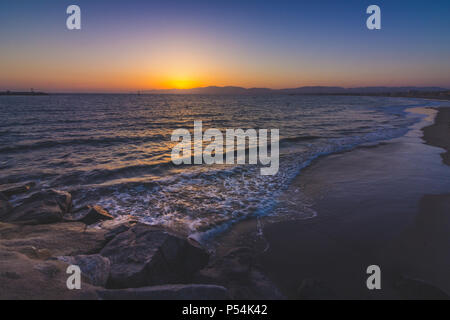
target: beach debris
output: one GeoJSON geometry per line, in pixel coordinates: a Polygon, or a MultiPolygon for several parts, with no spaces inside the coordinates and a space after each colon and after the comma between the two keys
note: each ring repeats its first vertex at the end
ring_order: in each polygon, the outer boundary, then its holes
{"type": "Polygon", "coordinates": [[[109,258],[111,265],[111,271],[108,283],[108,288],[121,288],[140,287],[168,283],[187,282],[194,273],[204,267],[207,263],[210,255],[202,248],[194,245],[182,237],[154,227],[139,224],[126,231],[119,234],[113,239],[101,250],[100,254],[105,257],[109,258]]]}

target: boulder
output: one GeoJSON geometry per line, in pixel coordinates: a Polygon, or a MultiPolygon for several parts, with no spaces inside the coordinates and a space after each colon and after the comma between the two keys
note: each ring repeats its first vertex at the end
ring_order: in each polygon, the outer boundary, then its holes
{"type": "Polygon", "coordinates": [[[132,217],[128,217],[128,219],[124,220],[108,220],[104,221],[99,224],[99,227],[107,232],[105,235],[105,238],[108,242],[114,238],[119,234],[123,232],[128,231],[130,228],[138,223],[138,221],[133,219],[132,217]]]}
{"type": "Polygon", "coordinates": [[[81,290],[69,290],[66,285],[67,277],[67,264],[60,261],[45,261],[32,259],[21,253],[10,251],[0,245],[0,300],[17,300],[34,299],[38,300],[53,299],[98,299],[96,292],[97,288],[82,280],[81,290]]]}
{"type": "Polygon", "coordinates": [[[58,257],[58,260],[62,261],[70,265],[76,265],[80,267],[82,273],[89,279],[91,284],[95,286],[100,286],[102,287],[106,285],[109,276],[110,270],[110,263],[109,259],[102,256],[98,254],[92,255],[63,256],[58,257]]]}
{"type": "Polygon", "coordinates": [[[19,252],[33,259],[37,259],[62,256],[72,256],[84,254],[92,254],[97,253],[106,245],[105,235],[107,231],[96,228],[88,228],[82,223],[75,222],[71,223],[61,223],[37,225],[21,225],[4,223],[0,223],[0,245],[9,250],[19,252]]]}
{"type": "Polygon", "coordinates": [[[207,267],[199,271],[194,278],[195,282],[202,283],[218,284],[228,288],[230,295],[233,299],[252,299],[263,300],[267,299],[274,300],[284,299],[284,297],[279,291],[277,287],[255,266],[253,252],[250,248],[244,247],[238,247],[230,250],[221,256],[216,257],[207,267]]]}
{"type": "Polygon", "coordinates": [[[8,200],[5,195],[3,195],[0,191],[0,220],[5,218],[8,216],[12,209],[12,207],[8,201],[8,200]]]}
{"type": "Polygon", "coordinates": [[[99,222],[99,221],[110,220],[114,219],[114,217],[108,213],[105,209],[100,206],[96,205],[92,206],[88,205],[77,210],[74,213],[68,214],[63,218],[67,221],[77,221],[85,223],[86,225],[90,225],[99,222]]]}
{"type": "Polygon", "coordinates": [[[4,194],[5,196],[9,198],[13,196],[25,193],[30,191],[35,185],[35,183],[33,182],[28,182],[26,183],[21,185],[17,185],[6,189],[1,190],[0,192],[4,194]]]}
{"type": "Polygon", "coordinates": [[[105,300],[227,300],[229,297],[227,289],[221,286],[200,284],[173,284],[171,285],[166,285],[137,288],[113,290],[101,290],[97,291],[99,298],[105,300]]]}
{"type": "Polygon", "coordinates": [[[207,264],[209,257],[208,253],[203,249],[184,238],[154,227],[138,224],[119,234],[104,247],[100,254],[108,258],[111,263],[111,271],[108,283],[108,288],[131,288],[162,284],[171,283],[180,283],[187,282],[193,274],[207,264]]]}
{"type": "Polygon", "coordinates": [[[23,202],[12,210],[7,215],[2,218],[3,222],[8,222],[26,224],[47,224],[62,221],[63,215],[71,210],[72,202],[71,196],[68,192],[53,190],[48,190],[46,191],[36,192],[29,197],[23,200],[23,202]]]}
{"type": "Polygon", "coordinates": [[[252,270],[252,262],[251,249],[244,247],[240,247],[232,249],[222,256],[218,258],[206,268],[201,270],[199,274],[205,278],[229,280],[230,281],[242,281],[247,280],[252,270]]]}

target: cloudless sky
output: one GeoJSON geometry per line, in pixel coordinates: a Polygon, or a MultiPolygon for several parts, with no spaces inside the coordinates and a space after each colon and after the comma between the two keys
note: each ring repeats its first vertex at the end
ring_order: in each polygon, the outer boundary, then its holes
{"type": "Polygon", "coordinates": [[[123,91],[166,88],[183,88],[209,85],[283,88],[310,85],[367,86],[377,85],[394,86],[414,85],[450,87],[450,0],[418,1],[391,0],[293,1],[150,1],[48,0],[1,0],[0,5],[0,90],[18,90],[32,88],[48,91],[123,91]],[[71,31],[66,29],[66,7],[75,3],[81,7],[82,30],[71,31]],[[366,8],[372,4],[380,5],[382,29],[373,31],[366,29],[366,8]]]}

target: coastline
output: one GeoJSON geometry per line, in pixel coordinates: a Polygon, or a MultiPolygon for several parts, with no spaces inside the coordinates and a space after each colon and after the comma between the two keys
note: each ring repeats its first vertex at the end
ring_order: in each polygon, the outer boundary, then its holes
{"type": "Polygon", "coordinates": [[[443,148],[447,151],[441,155],[444,163],[450,166],[450,108],[443,107],[439,109],[437,116],[436,116],[434,124],[423,129],[424,134],[423,138],[427,144],[443,148]]]}
{"type": "MultiPolygon", "coordinates": [[[[215,252],[208,252],[197,243],[165,229],[143,225],[132,219],[109,221],[108,213],[97,207],[71,211],[71,196],[63,192],[48,195],[42,194],[32,199],[32,213],[38,213],[34,206],[52,206],[49,212],[62,211],[61,196],[67,206],[62,219],[55,223],[32,225],[0,223],[0,254],[2,262],[0,266],[0,299],[194,299],[418,299],[429,298],[448,299],[450,295],[450,280],[447,275],[450,265],[447,255],[450,241],[450,218],[449,167],[441,162],[442,147],[449,151],[445,137],[448,133],[448,109],[439,108],[433,124],[427,127],[415,126],[406,136],[368,147],[363,147],[317,159],[296,178],[281,199],[280,207],[289,216],[249,219],[238,223],[216,239],[215,252]],[[83,265],[83,288],[79,291],[66,290],[66,267],[72,263],[83,265]],[[368,291],[366,287],[366,267],[373,264],[380,265],[382,272],[382,291],[368,291]],[[167,253],[171,256],[170,260],[162,259],[167,253]],[[312,214],[304,220],[306,211],[312,214]],[[129,264],[130,258],[137,263],[129,264]],[[75,211],[75,216],[66,215],[75,211]]],[[[10,210],[7,198],[16,193],[35,192],[32,184],[0,194],[0,210],[10,210]]],[[[418,108],[429,117],[423,121],[431,122],[435,112],[433,108],[418,108]]],[[[39,219],[55,218],[37,215],[39,219]]]]}
{"type": "Polygon", "coordinates": [[[308,199],[311,203],[306,209],[317,212],[317,216],[306,220],[291,218],[285,221],[275,221],[270,217],[245,221],[235,226],[219,240],[217,255],[222,257],[234,247],[247,246],[254,250],[253,262],[281,292],[287,299],[448,299],[450,295],[450,285],[448,277],[450,262],[445,256],[449,249],[450,238],[449,229],[450,185],[443,183],[436,185],[435,181],[450,175],[449,167],[441,162],[439,156],[442,152],[440,140],[445,139],[445,124],[449,109],[439,108],[434,122],[429,126],[413,129],[404,137],[369,148],[361,148],[319,159],[301,173],[287,192],[285,197],[290,203],[291,210],[304,210],[299,204],[308,199]],[[366,286],[366,267],[374,264],[379,265],[382,271],[382,290],[369,291],[366,286]],[[430,168],[431,174],[422,168],[430,168]],[[426,136],[421,140],[422,130],[426,136]],[[407,186],[418,185],[416,189],[407,186]]]}

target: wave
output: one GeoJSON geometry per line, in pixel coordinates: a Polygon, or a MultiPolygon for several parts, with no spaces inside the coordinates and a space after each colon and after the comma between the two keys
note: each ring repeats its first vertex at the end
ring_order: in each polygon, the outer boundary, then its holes
{"type": "MultiPolygon", "coordinates": [[[[29,140],[7,146],[0,144],[0,153],[12,153],[2,162],[11,167],[1,171],[2,181],[41,179],[45,187],[61,188],[73,192],[73,197],[76,205],[96,203],[103,206],[116,216],[133,215],[144,223],[161,225],[180,230],[197,238],[207,238],[240,220],[252,217],[272,214],[280,196],[298,174],[317,158],[335,153],[348,151],[365,144],[376,144],[405,134],[410,124],[415,121],[404,113],[405,106],[392,106],[377,108],[375,103],[364,107],[365,100],[345,97],[322,101],[321,97],[306,101],[301,97],[277,97],[272,104],[264,104],[260,111],[245,108],[260,102],[248,100],[253,98],[245,97],[236,110],[231,110],[230,119],[220,119],[209,113],[183,114],[187,110],[151,108],[144,117],[135,117],[145,111],[137,107],[134,113],[128,114],[117,111],[123,121],[123,128],[117,118],[108,118],[99,128],[100,132],[85,132],[83,126],[67,117],[67,133],[52,130],[62,128],[57,121],[44,123],[39,127],[33,127],[32,135],[28,131],[29,140]],[[280,169],[276,176],[260,176],[260,165],[174,165],[170,158],[170,137],[158,134],[169,128],[183,127],[192,128],[192,121],[205,116],[204,126],[213,125],[217,127],[242,124],[254,128],[278,127],[284,136],[279,143],[284,147],[280,155],[280,169]],[[277,99],[295,99],[299,105],[279,107],[277,99]],[[104,129],[117,127],[113,136],[107,136],[104,129]],[[341,100],[343,105],[356,101],[351,107],[344,107],[337,101],[335,106],[334,99],[341,100]],[[41,136],[43,140],[31,141],[32,136],[41,136]],[[45,150],[45,152],[27,153],[28,150],[45,150]],[[154,118],[147,123],[149,113],[154,118]],[[143,130],[154,135],[142,135],[143,130]],[[51,140],[50,134],[60,140],[51,140]],[[152,142],[144,147],[138,144],[152,142]],[[87,148],[82,146],[93,146],[99,149],[87,148]],[[92,133],[94,138],[85,137],[92,133]]],[[[204,106],[218,114],[222,111],[212,103],[204,106]]],[[[86,129],[94,129],[87,112],[86,129]]],[[[101,99],[103,105],[107,105],[107,97],[101,99]]],[[[223,106],[234,102],[224,101],[223,106]]],[[[5,130],[18,128],[0,128],[5,130]]]]}
{"type": "MultiPolygon", "coordinates": [[[[233,166],[218,165],[212,166],[186,166],[187,169],[175,174],[156,177],[150,182],[119,180],[117,183],[94,187],[86,193],[86,197],[94,195],[96,201],[118,216],[131,214],[142,222],[153,225],[163,225],[185,233],[199,241],[205,241],[239,221],[252,217],[270,215],[277,204],[277,199],[299,173],[316,159],[331,154],[347,151],[369,143],[377,143],[403,135],[409,130],[405,129],[382,130],[354,137],[329,139],[304,151],[282,155],[280,162],[280,172],[274,176],[260,176],[258,166],[245,165],[233,166]]],[[[134,167],[110,171],[90,172],[90,178],[94,181],[110,176],[118,177],[123,174],[141,177],[144,172],[149,173],[146,167],[134,167]]],[[[309,212],[304,215],[311,217],[309,212]]]]}
{"type": "Polygon", "coordinates": [[[151,135],[153,136],[137,137],[111,137],[89,138],[81,138],[61,140],[49,140],[34,142],[35,143],[19,144],[2,147],[0,148],[0,152],[11,153],[25,151],[30,151],[40,149],[52,148],[64,146],[102,146],[116,144],[131,144],[153,142],[157,142],[166,139],[167,141],[167,137],[163,135],[151,135]]]}
{"type": "Polygon", "coordinates": [[[284,143],[295,142],[308,141],[310,140],[323,139],[327,137],[315,136],[298,136],[296,137],[286,137],[279,140],[280,145],[281,144],[284,143]]]}

